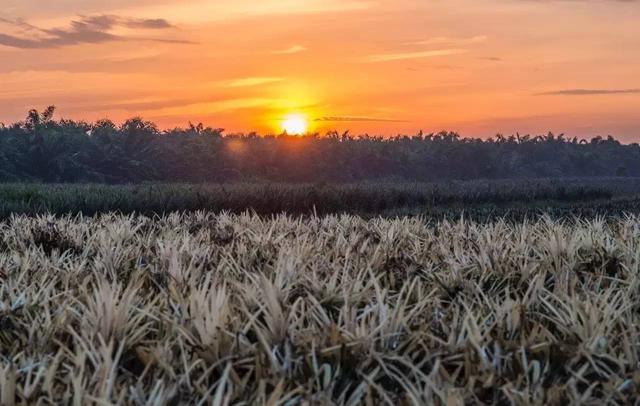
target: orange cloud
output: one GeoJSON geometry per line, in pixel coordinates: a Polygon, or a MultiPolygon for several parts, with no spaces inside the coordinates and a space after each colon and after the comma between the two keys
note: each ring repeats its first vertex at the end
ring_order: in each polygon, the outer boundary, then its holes
{"type": "Polygon", "coordinates": [[[415,59],[420,59],[462,54],[468,52],[466,49],[441,49],[439,50],[431,50],[417,51],[393,53],[371,55],[365,58],[365,61],[374,63],[377,62],[385,62],[406,60],[415,59]]]}
{"type": "Polygon", "coordinates": [[[230,87],[249,87],[275,83],[281,82],[286,79],[279,77],[247,77],[245,78],[234,79],[225,83],[225,86],[230,87]]]}
{"type": "Polygon", "coordinates": [[[291,47],[279,50],[273,51],[272,54],[277,55],[283,55],[300,53],[308,50],[307,49],[306,47],[301,45],[293,45],[291,47]]]}

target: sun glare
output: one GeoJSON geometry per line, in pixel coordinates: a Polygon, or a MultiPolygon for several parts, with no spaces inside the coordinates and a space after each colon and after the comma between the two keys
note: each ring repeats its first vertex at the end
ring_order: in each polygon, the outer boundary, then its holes
{"type": "Polygon", "coordinates": [[[290,114],[285,117],[282,122],[282,130],[290,135],[302,135],[307,133],[308,125],[306,117],[299,114],[290,114]]]}

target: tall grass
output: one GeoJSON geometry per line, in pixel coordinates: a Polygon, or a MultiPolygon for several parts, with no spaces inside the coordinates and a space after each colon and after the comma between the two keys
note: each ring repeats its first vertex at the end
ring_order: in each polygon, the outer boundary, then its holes
{"type": "Polygon", "coordinates": [[[148,405],[175,404],[486,404],[634,403],[638,401],[640,246],[640,218],[634,216],[615,221],[525,221],[521,223],[456,221],[429,222],[419,218],[370,219],[351,216],[271,217],[198,212],[153,217],[130,215],[12,217],[0,224],[0,404],[119,404],[148,405]]]}
{"type": "Polygon", "coordinates": [[[476,211],[481,215],[489,211],[501,216],[508,212],[524,212],[551,207],[570,214],[581,215],[592,209],[600,213],[627,211],[637,212],[640,207],[640,180],[628,178],[607,178],[588,180],[481,181],[432,183],[288,184],[246,183],[189,185],[185,184],[155,184],[120,186],[97,185],[0,184],[0,217],[7,218],[10,214],[79,213],[89,215],[109,211],[125,213],[160,214],[176,211],[208,210],[218,212],[225,210],[236,213],[251,210],[259,214],[276,214],[284,212],[296,215],[350,213],[368,216],[381,214],[386,215],[415,214],[459,217],[463,210],[470,214],[476,211]]]}

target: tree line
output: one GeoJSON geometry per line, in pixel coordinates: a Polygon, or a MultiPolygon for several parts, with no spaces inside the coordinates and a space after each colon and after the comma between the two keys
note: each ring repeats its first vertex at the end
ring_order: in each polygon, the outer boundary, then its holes
{"type": "Polygon", "coordinates": [[[284,182],[350,182],[372,180],[424,181],[479,179],[566,177],[640,176],[640,147],[637,143],[624,145],[612,137],[598,137],[588,140],[567,137],[550,133],[544,136],[498,135],[490,139],[464,138],[453,132],[446,132],[389,137],[332,133],[302,137],[283,135],[262,137],[256,134],[225,134],[223,129],[190,124],[187,128],[160,130],[154,123],[133,117],[119,126],[107,119],[92,123],[54,118],[54,106],[41,111],[31,110],[24,121],[0,126],[0,182],[75,182],[132,183],[152,181],[167,182],[216,182],[261,180],[284,182]]]}

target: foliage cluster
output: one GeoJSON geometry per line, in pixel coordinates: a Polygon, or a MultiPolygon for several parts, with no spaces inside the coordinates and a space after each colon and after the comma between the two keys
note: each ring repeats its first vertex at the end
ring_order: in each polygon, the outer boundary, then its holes
{"type": "Polygon", "coordinates": [[[183,404],[380,404],[451,405],[474,404],[631,404],[639,402],[640,315],[640,217],[631,217],[617,221],[554,222],[548,219],[516,224],[461,221],[429,223],[417,218],[365,220],[350,216],[295,218],[282,215],[268,219],[257,216],[200,213],[159,217],[104,215],[94,217],[15,217],[0,223],[0,394],[1,404],[121,404],[144,405],[183,404]]]}

